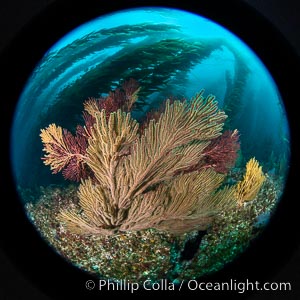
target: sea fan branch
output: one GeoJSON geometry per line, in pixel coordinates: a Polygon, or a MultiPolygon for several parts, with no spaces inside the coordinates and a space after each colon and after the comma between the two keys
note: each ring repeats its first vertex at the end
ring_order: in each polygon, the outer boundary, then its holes
{"type": "Polygon", "coordinates": [[[249,201],[253,200],[256,196],[262,185],[265,180],[265,176],[263,172],[261,167],[258,162],[255,158],[251,158],[248,162],[246,166],[246,172],[244,176],[243,180],[239,181],[236,187],[235,194],[236,198],[238,199],[239,205],[242,205],[245,201],[249,201]]]}
{"type": "Polygon", "coordinates": [[[70,168],[74,177],[81,172],[83,172],[84,167],[83,164],[85,163],[86,157],[84,154],[86,145],[86,141],[79,137],[75,137],[70,133],[66,130],[63,131],[61,127],[54,124],[50,124],[46,129],[42,129],[40,134],[42,141],[44,145],[43,151],[47,153],[43,159],[45,165],[50,165],[50,169],[56,174],[64,168],[70,168]]]}
{"type": "Polygon", "coordinates": [[[106,114],[105,110],[103,110],[95,115],[96,121],[89,144],[87,151],[87,163],[94,173],[97,180],[103,187],[109,189],[111,193],[112,201],[113,205],[118,206],[119,202],[118,188],[121,187],[116,185],[117,176],[116,175],[116,170],[120,161],[127,152],[132,144],[138,137],[137,133],[138,131],[138,123],[132,119],[129,113],[125,113],[120,110],[110,114],[108,121],[106,118],[106,114]]]}
{"type": "Polygon", "coordinates": [[[128,158],[130,161],[128,172],[132,173],[131,177],[133,181],[128,192],[120,201],[125,207],[132,197],[142,193],[152,185],[167,180],[177,172],[194,164],[201,158],[203,150],[210,142],[192,143],[197,140],[204,141],[220,136],[224,120],[226,117],[223,112],[218,111],[217,106],[217,102],[210,96],[204,99],[201,92],[190,103],[186,102],[175,101],[172,105],[168,100],[166,103],[166,109],[157,122],[151,120],[142,137],[134,144],[132,154],[128,158]],[[182,147],[181,154],[178,147],[182,147]]]}

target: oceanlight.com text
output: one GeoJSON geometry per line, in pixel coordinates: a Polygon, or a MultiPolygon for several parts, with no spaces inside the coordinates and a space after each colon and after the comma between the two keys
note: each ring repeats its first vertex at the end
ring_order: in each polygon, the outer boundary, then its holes
{"type": "Polygon", "coordinates": [[[100,280],[98,281],[88,280],[85,284],[87,290],[92,290],[97,289],[100,291],[129,291],[133,293],[139,290],[150,291],[181,291],[183,288],[192,291],[235,291],[241,294],[250,291],[291,291],[292,287],[290,282],[267,282],[251,281],[247,279],[243,281],[238,281],[234,279],[224,282],[199,282],[195,280],[183,280],[176,283],[170,282],[164,279],[154,283],[149,280],[140,283],[136,282],[135,283],[128,280],[121,280],[117,282],[109,280],[100,280]]]}

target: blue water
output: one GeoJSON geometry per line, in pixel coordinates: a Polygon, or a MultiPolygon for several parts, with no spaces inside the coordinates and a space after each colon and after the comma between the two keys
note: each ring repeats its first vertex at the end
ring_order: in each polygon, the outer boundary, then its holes
{"type": "MultiPolygon", "coordinates": [[[[237,90],[239,94],[238,111],[229,110],[228,126],[239,130],[241,137],[241,154],[243,162],[254,156],[261,162],[266,172],[276,167],[281,176],[285,176],[289,160],[289,128],[282,99],[275,83],[267,69],[253,51],[232,33],[212,21],[187,12],[153,7],[124,11],[101,17],[79,27],[58,41],[46,54],[36,67],[25,87],[17,105],[12,132],[12,162],[17,184],[23,186],[41,185],[63,181],[60,175],[53,176],[41,162],[42,146],[39,137],[39,130],[54,122],[71,130],[81,121],[82,104],[87,97],[96,97],[117,86],[120,81],[133,77],[142,85],[150,81],[153,86],[144,92],[140,99],[142,104],[133,114],[138,118],[158,105],[167,97],[172,96],[189,98],[204,88],[207,93],[216,95],[220,108],[224,108],[232,98],[231,94],[237,90]],[[206,47],[214,47],[201,59],[196,60],[190,66],[179,62],[177,70],[171,70],[168,78],[165,73],[164,82],[157,82],[154,66],[158,64],[157,57],[150,55],[146,66],[137,62],[133,53],[146,52],[159,42],[168,39],[186,42],[191,44],[201,42],[206,47]],[[119,66],[127,66],[120,70],[111,69],[112,76],[104,77],[107,68],[112,60],[119,66]],[[136,31],[137,25],[142,26],[152,25],[154,29],[136,31]],[[132,67],[127,65],[129,57],[134,63],[132,67]],[[116,31],[110,33],[111,28],[116,31]]],[[[187,51],[186,57],[193,57],[193,53],[185,49],[172,54],[169,58],[160,57],[162,65],[173,55],[181,55],[182,51],[187,51]]]]}

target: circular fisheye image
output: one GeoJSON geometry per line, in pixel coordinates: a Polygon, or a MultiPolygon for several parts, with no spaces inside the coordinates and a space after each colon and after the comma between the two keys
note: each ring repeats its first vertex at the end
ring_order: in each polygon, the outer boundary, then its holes
{"type": "Polygon", "coordinates": [[[157,282],[166,278],[172,285],[184,279],[193,279],[217,272],[244,252],[265,229],[282,196],[289,167],[290,153],[290,139],[288,122],[280,93],[270,73],[253,51],[234,34],[213,21],[185,11],[167,8],[148,7],[120,11],[100,17],[75,29],[52,46],[36,66],[23,89],[16,108],[12,130],[11,155],[16,187],[28,217],[42,237],[53,249],[73,265],[102,279],[109,279],[117,282],[125,279],[129,282],[157,282]]]}

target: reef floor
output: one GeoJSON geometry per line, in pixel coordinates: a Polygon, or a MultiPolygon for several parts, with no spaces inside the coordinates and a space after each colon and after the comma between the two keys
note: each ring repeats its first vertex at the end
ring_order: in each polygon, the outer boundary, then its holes
{"type": "MultiPolygon", "coordinates": [[[[217,271],[233,260],[247,248],[253,239],[259,235],[267,224],[270,217],[282,192],[282,184],[267,175],[266,180],[255,200],[247,203],[242,207],[233,209],[220,214],[206,231],[199,232],[195,231],[178,236],[173,236],[168,233],[152,229],[136,232],[127,232],[110,236],[80,236],[66,231],[63,225],[57,219],[58,213],[63,209],[78,208],[77,185],[40,187],[39,197],[33,201],[34,197],[28,190],[20,190],[21,195],[26,194],[27,201],[25,207],[28,217],[51,247],[71,263],[83,270],[99,278],[117,281],[125,279],[129,282],[143,282],[147,280],[154,282],[165,279],[175,282],[184,279],[194,279],[217,271]]],[[[240,174],[232,174],[232,179],[240,174]]]]}

